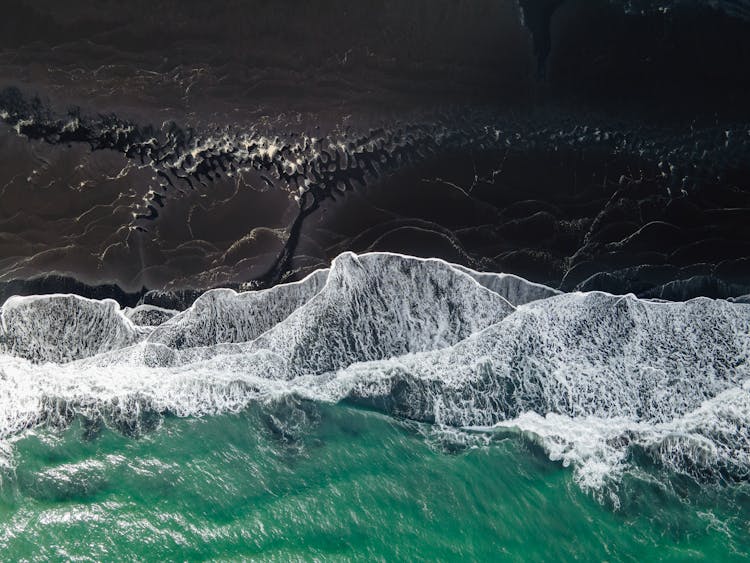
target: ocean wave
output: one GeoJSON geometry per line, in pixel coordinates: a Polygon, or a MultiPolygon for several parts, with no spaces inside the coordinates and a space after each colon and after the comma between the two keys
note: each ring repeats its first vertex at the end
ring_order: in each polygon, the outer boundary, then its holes
{"type": "Polygon", "coordinates": [[[467,431],[489,433],[519,431],[536,437],[552,459],[572,465],[582,486],[600,488],[631,468],[636,450],[663,467],[699,479],[731,481],[745,478],[750,470],[750,305],[702,298],[682,303],[665,303],[597,292],[563,294],[517,277],[476,272],[438,260],[383,253],[358,255],[343,253],[327,269],[316,272],[299,282],[251,292],[210,290],[181,314],[163,309],[123,310],[112,300],[97,301],[66,295],[10,298],[2,308],[2,353],[0,357],[0,441],[11,442],[26,429],[43,424],[65,427],[76,415],[101,419],[127,432],[144,430],[154,414],[198,416],[241,410],[251,402],[294,396],[315,401],[356,403],[399,417],[467,431]]]}

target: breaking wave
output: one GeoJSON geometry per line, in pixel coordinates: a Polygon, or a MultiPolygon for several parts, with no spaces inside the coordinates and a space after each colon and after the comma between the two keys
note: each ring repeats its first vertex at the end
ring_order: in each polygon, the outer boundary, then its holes
{"type": "Polygon", "coordinates": [[[704,481],[731,482],[747,478],[750,468],[750,304],[700,298],[678,304],[599,293],[563,293],[513,276],[477,272],[439,260],[383,253],[356,255],[346,252],[334,260],[330,269],[317,271],[300,282],[240,293],[224,289],[208,291],[182,313],[147,305],[123,310],[112,300],[97,301],[69,295],[12,297],[2,307],[0,370],[0,444],[4,450],[25,430],[43,424],[62,428],[77,416],[100,420],[128,432],[141,432],[157,415],[198,416],[241,410],[254,401],[270,401],[291,396],[311,401],[356,403],[394,416],[487,436],[520,432],[539,442],[551,458],[573,466],[581,486],[599,488],[615,480],[644,456],[659,467],[704,481]]]}

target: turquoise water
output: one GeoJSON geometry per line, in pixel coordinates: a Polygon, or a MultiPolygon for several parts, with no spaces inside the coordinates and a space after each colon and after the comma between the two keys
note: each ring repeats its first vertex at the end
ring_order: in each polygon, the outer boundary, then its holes
{"type": "Polygon", "coordinates": [[[3,560],[279,560],[490,560],[543,561],[743,560],[750,557],[750,488],[747,484],[703,484],[659,474],[659,468],[640,465],[639,477],[627,476],[612,487],[620,506],[578,486],[572,470],[550,460],[531,440],[520,436],[497,437],[487,446],[462,447],[427,427],[400,422],[382,415],[345,406],[301,403],[270,409],[253,406],[240,413],[196,419],[167,417],[136,436],[77,420],[64,431],[39,430],[25,434],[14,446],[14,470],[4,471],[0,500],[0,552],[3,560]]]}

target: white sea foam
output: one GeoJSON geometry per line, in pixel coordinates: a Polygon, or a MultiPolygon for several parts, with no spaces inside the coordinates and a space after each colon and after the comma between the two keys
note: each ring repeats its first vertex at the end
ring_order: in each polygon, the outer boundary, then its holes
{"type": "Polygon", "coordinates": [[[12,298],[2,307],[2,353],[0,357],[0,440],[12,439],[27,428],[42,424],[65,425],[74,415],[99,416],[122,428],[137,429],[144,411],[195,417],[242,409],[251,401],[264,401],[292,394],[318,401],[349,401],[368,405],[393,415],[450,427],[480,427],[489,432],[512,429],[533,435],[553,459],[572,465],[581,485],[597,488],[627,470],[634,447],[669,469],[702,478],[742,479],[750,472],[750,305],[702,298],[683,303],[659,303],[601,293],[562,294],[512,276],[478,273],[443,262],[382,253],[357,256],[347,252],[334,260],[331,269],[317,272],[300,282],[244,294],[226,290],[208,291],[186,312],[141,311],[147,322],[133,323],[135,310],[121,311],[114,301],[94,301],[71,296],[12,298]]]}
{"type": "Polygon", "coordinates": [[[226,343],[247,342],[253,340],[285,319],[295,310],[311,299],[326,283],[328,276],[328,270],[319,270],[299,282],[280,285],[264,291],[238,293],[229,289],[218,289],[208,291],[199,297],[191,307],[158,327],[149,338],[150,342],[162,344],[176,349],[191,348],[226,343]]]}
{"type": "Polygon", "coordinates": [[[145,335],[146,331],[135,326],[120,309],[116,301],[108,299],[97,301],[73,295],[12,296],[5,302],[0,311],[2,323],[2,345],[10,354],[42,361],[64,362],[94,355],[99,353],[124,347],[136,342],[145,335]]]}

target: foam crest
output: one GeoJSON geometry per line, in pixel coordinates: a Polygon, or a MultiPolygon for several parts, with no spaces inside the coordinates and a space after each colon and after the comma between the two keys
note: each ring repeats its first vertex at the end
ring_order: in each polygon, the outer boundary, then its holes
{"type": "Polygon", "coordinates": [[[253,340],[288,317],[292,312],[311,299],[324,285],[328,276],[328,270],[318,270],[300,282],[281,285],[262,291],[238,293],[230,289],[218,289],[208,291],[199,297],[191,307],[160,326],[150,335],[149,341],[178,349],[199,347],[225,343],[247,342],[253,340]]]}
{"type": "Polygon", "coordinates": [[[100,301],[83,298],[75,295],[48,295],[42,296],[11,297],[4,304],[0,312],[2,320],[2,348],[11,354],[27,358],[37,362],[62,362],[74,360],[125,347],[139,340],[145,333],[145,329],[139,329],[124,315],[116,301],[108,299],[100,301]]]}
{"type": "MultiPolygon", "coordinates": [[[[543,446],[551,459],[575,467],[577,480],[583,488],[601,490],[607,485],[614,483],[633,465],[633,459],[644,456],[659,467],[670,472],[685,475],[701,482],[721,483],[746,481],[750,475],[750,393],[747,380],[743,385],[730,388],[685,414],[663,423],[654,424],[625,417],[608,418],[593,416],[575,418],[554,413],[543,415],[533,412],[527,412],[513,419],[497,423],[491,430],[495,432],[510,429],[526,433],[543,446]]],[[[617,505],[619,499],[612,497],[617,505]]]]}
{"type": "Polygon", "coordinates": [[[476,332],[497,322],[512,312],[513,307],[506,299],[478,284],[474,279],[440,260],[421,260],[394,254],[369,254],[358,257],[352,253],[344,253],[334,260],[326,286],[309,302],[251,344],[249,350],[268,349],[287,359],[290,366],[288,378],[337,370],[356,362],[388,358],[414,352],[439,349],[454,344],[476,332]]]}

